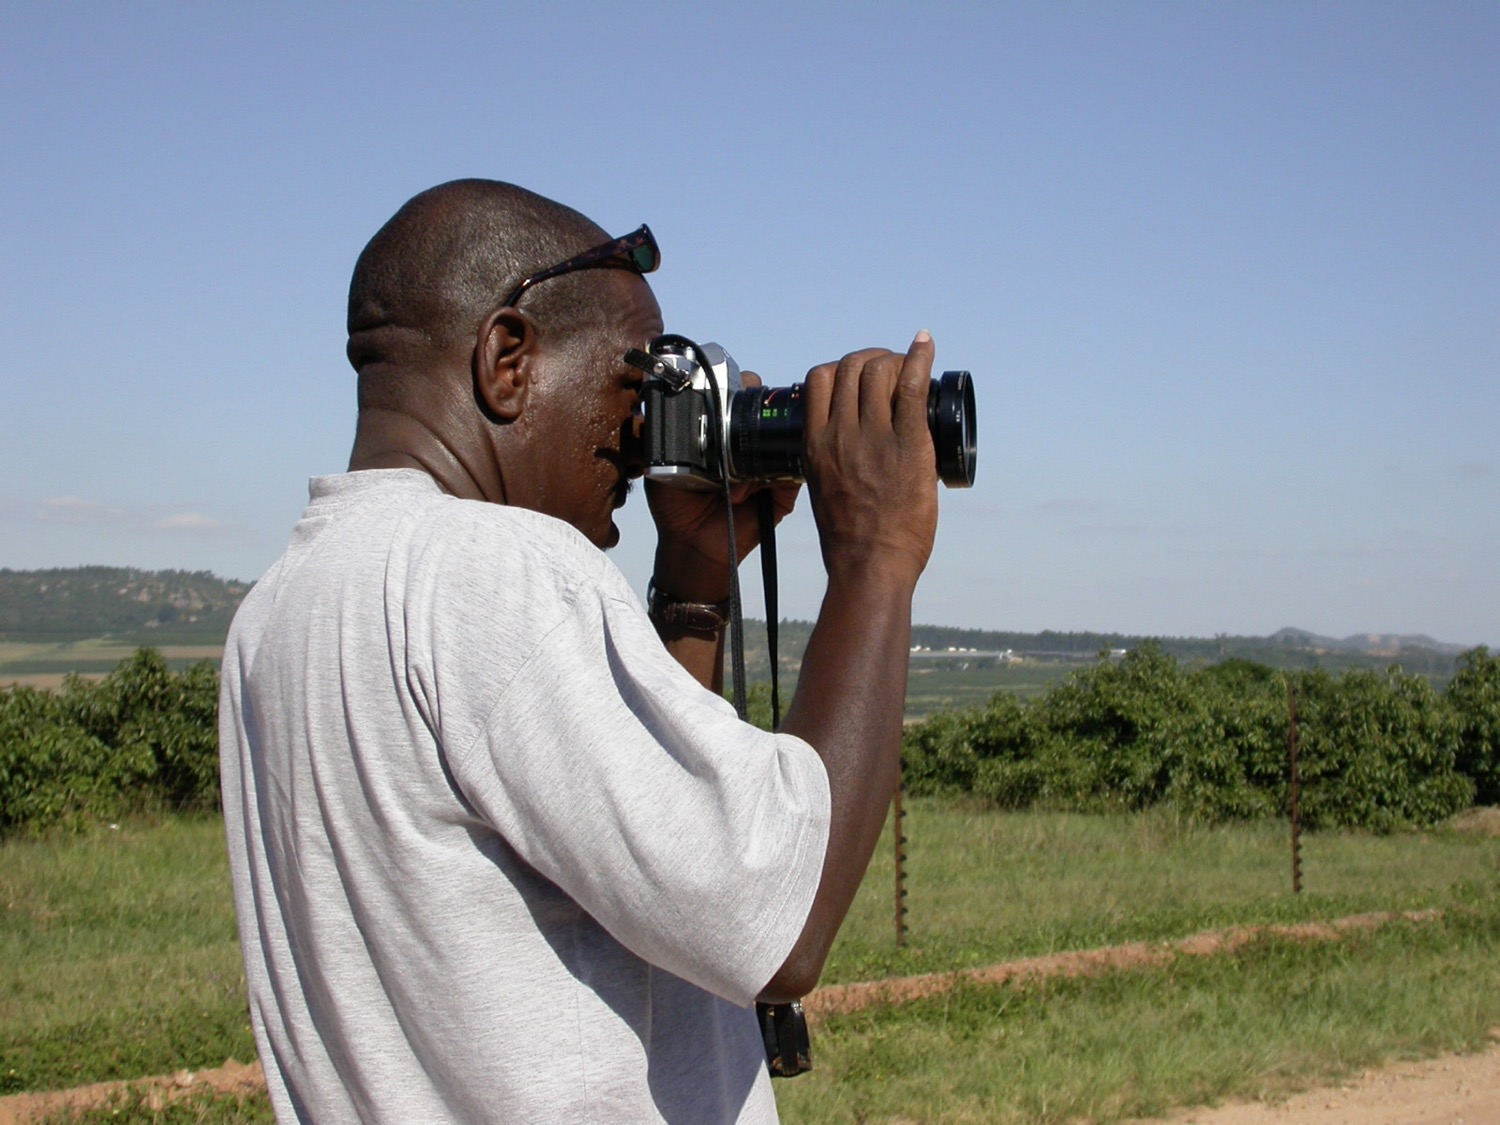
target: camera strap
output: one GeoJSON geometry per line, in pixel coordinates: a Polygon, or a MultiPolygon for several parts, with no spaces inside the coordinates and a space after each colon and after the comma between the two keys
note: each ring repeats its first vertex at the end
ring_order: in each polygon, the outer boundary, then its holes
{"type": "Polygon", "coordinates": [[[777,601],[777,565],[775,535],[776,522],[774,500],[770,490],[757,493],[759,532],[771,690],[772,729],[780,728],[780,717],[778,632],[779,612],[777,601]]]}
{"type": "MultiPolygon", "coordinates": [[[[757,1003],[756,1008],[771,1076],[779,1078],[795,1077],[812,1069],[809,1030],[801,1001],[777,1004],[757,1003]]],[[[771,688],[771,725],[773,730],[780,726],[777,570],[775,538],[776,515],[773,492],[765,489],[756,495],[771,688]]],[[[733,644],[739,651],[739,664],[743,664],[743,625],[737,602],[733,624],[733,644]]],[[[744,701],[737,698],[737,706],[744,715],[744,701]]]]}

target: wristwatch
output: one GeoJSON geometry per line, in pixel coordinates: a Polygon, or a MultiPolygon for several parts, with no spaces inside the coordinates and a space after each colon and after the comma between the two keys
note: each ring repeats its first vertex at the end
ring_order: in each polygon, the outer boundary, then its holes
{"type": "Polygon", "coordinates": [[[692,633],[710,636],[717,635],[730,621],[730,603],[728,599],[718,603],[700,603],[677,600],[657,590],[653,579],[648,586],[647,611],[650,618],[655,624],[692,633]]]}

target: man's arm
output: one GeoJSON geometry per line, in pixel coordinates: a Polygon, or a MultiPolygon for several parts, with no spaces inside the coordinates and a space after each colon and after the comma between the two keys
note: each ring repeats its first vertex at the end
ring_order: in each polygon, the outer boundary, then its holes
{"type": "Polygon", "coordinates": [[[934,351],[930,337],[923,331],[905,354],[861,352],[811,372],[806,383],[808,484],[829,585],[804,657],[796,695],[782,728],[813,745],[827,768],[831,798],[831,826],[820,884],[805,926],[791,954],[763,991],[762,1000],[783,1001],[804,995],[815,986],[835,937],[866,870],[897,782],[910,643],[912,593],[930,554],[937,523],[936,467],[926,408],[934,351]]]}
{"type": "MultiPolygon", "coordinates": [[[[831,826],[821,879],[810,914],[789,958],[765,988],[762,999],[776,1001],[799,997],[813,988],[873,852],[897,780],[910,642],[911,597],[931,550],[937,520],[936,469],[926,407],[934,350],[928,334],[921,332],[905,355],[878,350],[854,353],[839,363],[815,368],[806,379],[807,425],[804,441],[809,488],[829,585],[802,664],[796,696],[781,728],[808,741],[824,761],[831,793],[831,826]]],[[[727,560],[690,545],[682,530],[690,525],[674,505],[691,501],[660,488],[652,506],[662,536],[656,559],[657,586],[679,600],[715,603],[727,597],[727,560]]],[[[723,638],[657,627],[670,652],[704,685],[722,691],[723,638]]],[[[754,523],[743,518],[752,505],[738,504],[736,514],[742,558],[754,541],[754,523]]],[[[717,535],[697,535],[699,544],[722,543],[723,519],[717,516],[717,535]]],[[[777,497],[783,511],[790,509],[794,492],[777,497]]],[[[696,494],[707,519],[709,494],[696,494]]]]}
{"type": "MultiPolygon", "coordinates": [[[[653,573],[653,585],[657,591],[676,601],[719,606],[728,599],[728,563],[705,561],[688,549],[663,542],[658,546],[653,573]]],[[[701,684],[718,694],[723,693],[723,667],[725,628],[706,632],[668,623],[653,615],[652,622],[667,651],[680,664],[701,684]]]]}

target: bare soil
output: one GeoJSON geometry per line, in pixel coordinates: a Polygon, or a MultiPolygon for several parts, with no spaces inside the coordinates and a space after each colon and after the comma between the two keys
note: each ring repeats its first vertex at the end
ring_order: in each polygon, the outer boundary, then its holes
{"type": "Polygon", "coordinates": [[[26,1125],[47,1116],[69,1110],[80,1111],[105,1106],[131,1090],[144,1092],[150,1106],[157,1110],[176,1099],[211,1090],[217,1093],[245,1096],[258,1095],[266,1089],[260,1062],[244,1065],[228,1059],[223,1067],[195,1072],[183,1071],[173,1075],[128,1081],[98,1083],[63,1091],[38,1092],[0,1097],[0,1125],[26,1125]]]}
{"type": "MultiPolygon", "coordinates": [[[[1454,1055],[1372,1069],[1338,1085],[1303,1092],[1278,1101],[1228,1103],[1217,1107],[1180,1109],[1162,1119],[1136,1120],[1126,1125],[1488,1125],[1500,1125],[1500,1029],[1491,1032],[1498,1043],[1480,1054],[1454,1055]]],[[[1158,963],[1179,955],[1204,956],[1235,948],[1266,934],[1312,941],[1334,940],[1353,930],[1372,929],[1397,918],[1424,920],[1438,916],[1431,911],[1401,915],[1373,913],[1323,923],[1276,927],[1243,927],[1205,933],[1172,943],[1133,943],[1093,950],[1022,959],[980,969],[822,988],[809,995],[805,1004],[810,1022],[877,1004],[896,1003],[938,995],[965,981],[993,983],[1059,976],[1082,976],[1158,963]]],[[[64,1109],[85,1109],[105,1105],[128,1089],[143,1090],[156,1105],[205,1090],[245,1096],[265,1090],[260,1063],[243,1065],[230,1060],[221,1068],[125,1082],[100,1083],[71,1090],[0,1096],[0,1125],[24,1125],[64,1109]]]]}
{"type": "Polygon", "coordinates": [[[1417,922],[1437,918],[1436,910],[1398,914],[1385,913],[1357,915],[1326,922],[1278,926],[1237,927],[1204,933],[1174,942],[1141,942],[1015,960],[977,969],[826,987],[812,992],[803,1003],[811,1024],[826,1016],[855,1011],[877,1004],[899,1003],[943,994],[962,982],[990,984],[1054,977],[1078,977],[1163,963],[1177,956],[1206,956],[1239,948],[1263,935],[1311,941],[1333,940],[1350,931],[1373,929],[1398,918],[1417,922]]]}
{"type": "MultiPolygon", "coordinates": [[[[1447,1056],[1419,1062],[1404,1062],[1366,1071],[1339,1085],[1306,1091],[1278,1102],[1235,1102],[1216,1107],[1178,1110],[1166,1118],[1125,1123],[1129,1125],[1495,1125],[1500,1122],[1500,1043],[1480,1054],[1447,1056]]],[[[1500,1039],[1500,1027],[1493,1034],[1500,1039]]]]}

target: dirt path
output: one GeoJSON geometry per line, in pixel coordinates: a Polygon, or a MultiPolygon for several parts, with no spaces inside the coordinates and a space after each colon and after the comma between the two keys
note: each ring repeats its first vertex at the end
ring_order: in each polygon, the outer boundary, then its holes
{"type": "MultiPolygon", "coordinates": [[[[1499,1043],[1481,1055],[1451,1055],[1372,1070],[1338,1086],[1308,1091],[1280,1103],[1232,1103],[1212,1109],[1179,1110],[1166,1118],[1140,1119],[1123,1125],[1496,1125],[1500,1120],[1500,1047],[1499,1043]]],[[[229,1065],[220,1069],[132,1083],[109,1082],[68,1091],[0,1098],[0,1125],[25,1125],[58,1110],[101,1107],[128,1086],[151,1086],[150,1102],[159,1107],[178,1097],[211,1088],[224,1094],[257,1094],[265,1088],[260,1065],[229,1065]]]]}
{"type": "MultiPolygon", "coordinates": [[[[1161,1119],[1139,1119],[1122,1125],[1497,1125],[1500,1121],[1500,1048],[1498,1044],[1480,1055],[1444,1057],[1368,1071],[1342,1085],[1308,1091],[1276,1104],[1235,1102],[1211,1109],[1183,1109],[1161,1119]]],[[[132,1083],[105,1083],[69,1091],[0,1097],[0,1125],[23,1125],[66,1108],[85,1109],[105,1104],[128,1085],[138,1088],[149,1085],[157,1108],[172,1098],[209,1088],[224,1093],[255,1094],[264,1089],[259,1063],[245,1066],[230,1063],[224,1068],[132,1083]]]]}
{"type": "Polygon", "coordinates": [[[1163,963],[1177,956],[1207,956],[1240,948],[1259,937],[1271,936],[1310,941],[1331,941],[1350,931],[1370,930],[1397,919],[1420,922],[1437,919],[1439,911],[1353,915],[1333,921],[1274,926],[1246,926],[1202,933],[1174,942],[1137,942],[1101,948],[1020,959],[978,969],[892,979],[816,989],[804,1002],[810,1024],[825,1016],[854,1011],[879,1003],[898,1003],[939,995],[954,988],[960,981],[987,984],[1053,977],[1081,977],[1163,963]]]}
{"type": "Polygon", "coordinates": [[[197,1072],[183,1071],[174,1075],[129,1081],[99,1083],[67,1090],[23,1094],[0,1097],[0,1125],[24,1125],[65,1110],[83,1110],[106,1106],[129,1090],[145,1091],[148,1102],[153,1109],[160,1109],[173,1100],[210,1090],[225,1094],[256,1095],[264,1092],[265,1084],[260,1063],[242,1065],[230,1060],[223,1067],[197,1072]]]}
{"type": "MultiPolygon", "coordinates": [[[[1183,1109],[1161,1119],[1136,1121],[1126,1125],[1483,1125],[1500,1125],[1500,1045],[1499,1041],[1484,1054],[1447,1057],[1371,1070],[1339,1086],[1309,1091],[1277,1104],[1234,1103],[1211,1109],[1183,1109]]],[[[1243,927],[1206,933],[1171,943],[1133,943],[1100,949],[1022,959],[980,969],[822,988],[811,994],[805,1002],[810,1022],[880,1003],[896,1003],[941,994],[962,981],[993,983],[1058,976],[1085,976],[1163,962],[1175,956],[1204,956],[1233,949],[1266,934],[1310,941],[1334,940],[1351,931],[1372,929],[1399,918],[1421,922],[1438,916],[1435,911],[1415,913],[1358,915],[1329,922],[1275,927],[1243,927]]],[[[265,1089],[260,1064],[243,1065],[230,1061],[223,1068],[127,1082],[102,1083],[70,1090],[0,1097],[0,1125],[24,1125],[66,1108],[82,1109],[105,1105],[129,1088],[146,1089],[156,1105],[209,1088],[222,1093],[253,1094],[265,1089]]],[[[1500,1041],[1500,1027],[1492,1033],[1500,1041]]]]}
{"type": "Polygon", "coordinates": [[[1124,1125],[1497,1125],[1500,1121],[1500,1043],[1478,1055],[1452,1056],[1370,1070],[1338,1086],[1310,1090],[1275,1104],[1235,1102],[1211,1109],[1184,1109],[1163,1118],[1129,1123],[1124,1125]]]}

